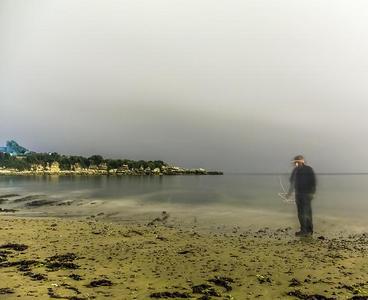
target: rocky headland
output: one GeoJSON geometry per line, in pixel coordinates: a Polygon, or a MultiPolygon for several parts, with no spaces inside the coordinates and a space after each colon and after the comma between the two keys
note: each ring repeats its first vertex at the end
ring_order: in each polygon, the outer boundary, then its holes
{"type": "Polygon", "coordinates": [[[63,155],[56,152],[48,153],[39,153],[31,151],[21,146],[16,142],[12,140],[7,142],[5,147],[0,147],[0,175],[115,175],[119,176],[126,175],[140,176],[147,175],[223,175],[222,171],[210,171],[200,168],[189,169],[172,165],[161,160],[138,160],[105,158],[100,155],[93,155],[89,157],[70,155],[63,155]]]}

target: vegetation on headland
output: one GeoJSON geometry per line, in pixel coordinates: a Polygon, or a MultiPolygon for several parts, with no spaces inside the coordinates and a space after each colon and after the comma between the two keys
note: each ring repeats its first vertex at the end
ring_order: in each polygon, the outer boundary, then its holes
{"type": "Polygon", "coordinates": [[[71,156],[61,155],[57,153],[39,153],[31,152],[21,156],[16,156],[5,153],[0,153],[0,174],[46,174],[50,173],[67,174],[79,174],[92,175],[96,174],[105,175],[150,175],[154,174],[161,175],[192,174],[199,174],[203,175],[210,174],[221,174],[221,172],[209,172],[203,169],[188,169],[172,166],[160,160],[151,161],[137,160],[139,161],[124,159],[108,159],[104,158],[100,155],[93,155],[87,158],[82,156],[71,156]]]}
{"type": "Polygon", "coordinates": [[[137,161],[124,159],[106,159],[99,155],[93,155],[87,158],[82,156],[71,156],[61,155],[55,152],[53,153],[37,153],[33,152],[23,156],[12,156],[6,153],[0,153],[0,166],[4,167],[17,169],[21,171],[25,170],[29,170],[35,165],[40,165],[44,167],[48,164],[50,165],[55,162],[59,163],[60,170],[70,170],[77,164],[82,168],[88,168],[91,166],[98,166],[105,163],[108,169],[118,168],[123,165],[127,165],[130,169],[143,167],[144,168],[150,167],[152,169],[161,167],[167,164],[160,160],[154,161],[147,161],[141,160],[137,161]]]}

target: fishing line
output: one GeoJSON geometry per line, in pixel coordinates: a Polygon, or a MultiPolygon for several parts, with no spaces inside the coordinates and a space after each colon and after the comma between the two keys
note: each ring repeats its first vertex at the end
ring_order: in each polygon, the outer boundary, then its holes
{"type": "Polygon", "coordinates": [[[279,181],[281,188],[283,192],[278,193],[278,195],[282,200],[284,203],[291,204],[295,204],[294,195],[294,193],[288,197],[287,198],[288,193],[283,184],[282,181],[281,177],[279,175],[279,181]]]}

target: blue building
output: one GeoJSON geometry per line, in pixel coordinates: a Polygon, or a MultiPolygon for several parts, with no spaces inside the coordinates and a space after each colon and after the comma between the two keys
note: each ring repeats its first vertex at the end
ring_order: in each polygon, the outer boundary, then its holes
{"type": "Polygon", "coordinates": [[[6,142],[6,146],[4,147],[0,147],[0,153],[6,153],[12,155],[10,156],[15,156],[24,155],[30,152],[29,151],[29,150],[21,146],[16,142],[13,140],[6,142]]]}

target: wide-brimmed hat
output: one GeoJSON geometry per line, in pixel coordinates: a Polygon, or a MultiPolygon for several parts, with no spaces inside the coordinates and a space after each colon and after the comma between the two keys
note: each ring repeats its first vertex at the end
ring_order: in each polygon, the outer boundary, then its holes
{"type": "Polygon", "coordinates": [[[292,161],[293,162],[304,162],[304,157],[301,155],[297,155],[297,157],[296,155],[292,161]]]}

